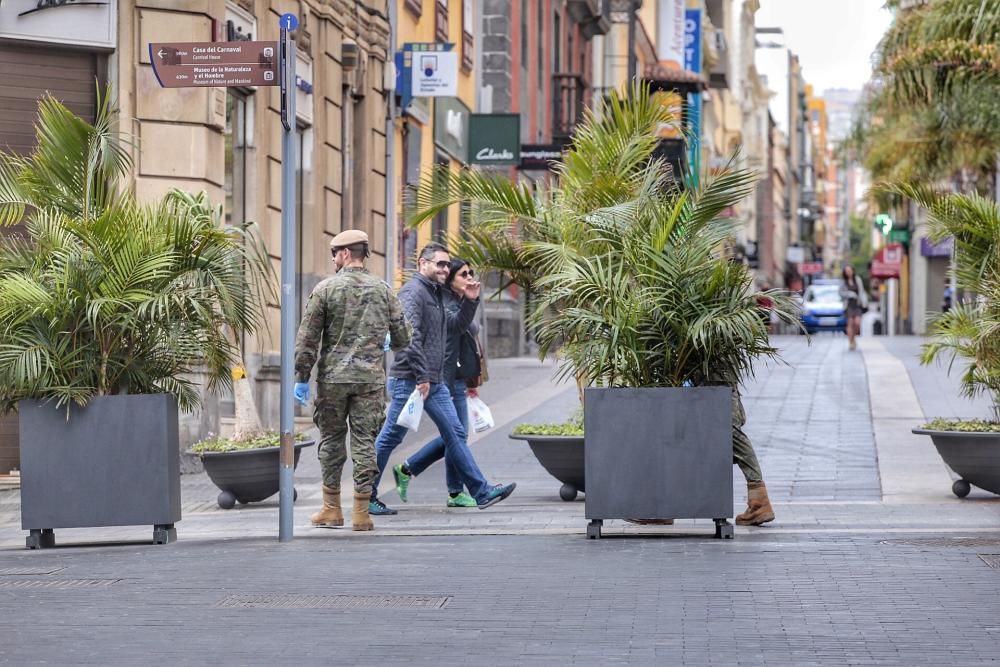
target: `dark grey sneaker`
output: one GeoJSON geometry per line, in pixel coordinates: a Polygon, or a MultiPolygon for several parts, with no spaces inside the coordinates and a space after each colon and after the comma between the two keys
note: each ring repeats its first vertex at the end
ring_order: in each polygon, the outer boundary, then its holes
{"type": "Polygon", "coordinates": [[[392,509],[386,506],[381,500],[375,499],[369,501],[369,515],[384,516],[398,514],[397,510],[392,509]]]}
{"type": "Polygon", "coordinates": [[[489,492],[485,500],[477,504],[479,509],[484,509],[501,501],[510,496],[516,487],[516,483],[512,483],[507,485],[498,485],[493,487],[489,492]]]}

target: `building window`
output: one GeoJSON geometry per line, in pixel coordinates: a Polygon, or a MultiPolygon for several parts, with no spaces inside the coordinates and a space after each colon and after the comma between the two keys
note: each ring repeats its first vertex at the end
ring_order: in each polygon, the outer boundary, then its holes
{"type": "Polygon", "coordinates": [[[225,164],[224,187],[225,201],[224,208],[226,225],[242,225],[247,220],[247,139],[248,117],[248,96],[229,88],[226,98],[225,153],[225,164]]]}
{"type": "MultiPolygon", "coordinates": [[[[447,245],[448,218],[449,212],[447,208],[440,211],[434,218],[432,222],[432,241],[441,243],[447,245]]],[[[450,158],[445,154],[441,152],[437,152],[435,161],[436,167],[446,169],[450,167],[450,158]]]]}
{"type": "Polygon", "coordinates": [[[404,6],[406,10],[407,10],[415,16],[419,18],[422,14],[422,0],[404,0],[404,6]]]}
{"type": "Polygon", "coordinates": [[[527,71],[528,55],[528,15],[529,9],[528,4],[528,0],[521,0],[520,7],[520,48],[521,66],[523,70],[527,71]]]}
{"type": "Polygon", "coordinates": [[[544,41],[543,37],[544,25],[544,0],[536,0],[537,4],[537,18],[538,24],[535,29],[537,57],[538,58],[539,84],[541,86],[543,80],[544,66],[544,41]]]}
{"type": "MultiPolygon", "coordinates": [[[[404,151],[406,201],[412,201],[421,178],[421,165],[422,129],[420,125],[409,121],[405,126],[404,151]]],[[[403,226],[401,248],[402,255],[400,264],[404,270],[416,270],[417,236],[417,230],[403,226]]]]}
{"type": "Polygon", "coordinates": [[[561,72],[561,64],[562,60],[561,55],[562,49],[561,26],[561,18],[558,11],[553,14],[553,44],[552,49],[553,55],[553,59],[552,63],[553,73],[557,73],[561,72]]]}
{"type": "Polygon", "coordinates": [[[462,40],[462,66],[465,71],[472,71],[474,64],[474,37],[473,0],[462,0],[463,21],[462,40]]]}
{"type": "Polygon", "coordinates": [[[438,42],[449,42],[449,29],[448,0],[435,0],[435,36],[438,42]]]}

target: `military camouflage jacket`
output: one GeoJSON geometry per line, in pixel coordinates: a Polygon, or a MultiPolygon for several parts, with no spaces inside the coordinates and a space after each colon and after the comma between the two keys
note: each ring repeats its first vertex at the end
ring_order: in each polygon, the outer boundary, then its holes
{"type": "Polygon", "coordinates": [[[392,350],[401,350],[410,343],[410,332],[399,301],[388,284],[360,268],[345,268],[335,275],[320,282],[310,295],[298,332],[295,349],[295,371],[298,382],[308,382],[311,370],[317,359],[317,349],[321,342],[317,381],[328,383],[385,383],[384,344],[386,333],[390,334],[392,350]]]}

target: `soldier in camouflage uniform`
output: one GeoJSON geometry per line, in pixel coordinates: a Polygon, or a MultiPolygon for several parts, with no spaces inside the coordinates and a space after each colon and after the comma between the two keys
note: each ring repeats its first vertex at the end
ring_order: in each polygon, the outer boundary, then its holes
{"type": "Polygon", "coordinates": [[[311,517],[312,524],[319,526],[342,526],[344,522],[340,501],[341,476],[346,459],[345,440],[350,426],[354,487],[352,530],[370,530],[374,527],[367,510],[377,472],[375,441],[385,416],[384,341],[388,332],[392,349],[400,351],[410,343],[410,334],[400,302],[388,284],[372,275],[364,268],[364,260],[369,254],[367,234],[358,230],[346,230],[332,239],[331,246],[337,274],[319,283],[310,295],[297,336],[295,351],[295,398],[304,404],[308,398],[310,373],[317,360],[317,349],[320,345],[314,420],[322,435],[318,453],[323,477],[323,509],[311,517]]]}

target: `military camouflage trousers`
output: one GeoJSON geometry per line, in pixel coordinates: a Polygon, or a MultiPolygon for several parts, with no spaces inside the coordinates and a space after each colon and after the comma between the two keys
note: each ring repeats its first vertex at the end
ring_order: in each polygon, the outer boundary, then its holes
{"type": "Polygon", "coordinates": [[[340,491],[342,474],[346,459],[346,438],[350,431],[351,454],[355,492],[371,494],[373,481],[378,473],[375,450],[375,441],[385,418],[385,387],[380,383],[322,383],[318,384],[313,419],[320,431],[321,439],[318,451],[324,485],[336,491],[340,491]]]}
{"type": "Polygon", "coordinates": [[[732,390],[732,424],[733,458],[734,463],[739,466],[747,482],[756,482],[763,481],[761,468],[751,442],[749,438],[742,429],[746,421],[745,411],[738,391],[732,390]]]}

